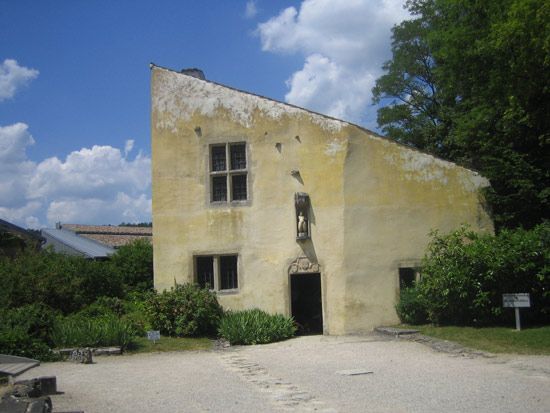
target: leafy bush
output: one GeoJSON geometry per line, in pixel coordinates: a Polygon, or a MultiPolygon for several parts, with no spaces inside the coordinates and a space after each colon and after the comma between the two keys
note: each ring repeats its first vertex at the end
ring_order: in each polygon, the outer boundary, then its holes
{"type": "Polygon", "coordinates": [[[112,269],[123,282],[128,291],[149,291],[153,289],[153,246],[148,240],[142,239],[120,247],[110,258],[110,265],[112,269]]]}
{"type": "Polygon", "coordinates": [[[147,330],[151,330],[152,327],[147,315],[147,300],[153,293],[152,291],[148,292],[133,291],[129,293],[123,302],[124,308],[124,313],[121,318],[129,323],[130,323],[135,330],[138,336],[144,336],[147,330]]]}
{"type": "Polygon", "coordinates": [[[408,324],[413,324],[417,325],[426,323],[427,319],[426,303],[419,290],[415,287],[401,289],[400,296],[400,300],[396,306],[396,310],[399,317],[402,322],[408,324]]]}
{"type": "Polygon", "coordinates": [[[55,360],[57,357],[50,349],[51,341],[50,336],[54,325],[55,317],[55,312],[50,308],[46,306],[37,304],[32,304],[13,309],[6,309],[2,310],[2,316],[0,319],[0,354],[7,354],[25,357],[36,358],[43,361],[55,360]]]}
{"type": "Polygon", "coordinates": [[[223,312],[214,293],[195,284],[177,285],[170,290],[152,294],[147,301],[146,310],[149,320],[153,328],[166,335],[173,336],[191,336],[215,334],[218,324],[223,312]]]}
{"type": "Polygon", "coordinates": [[[13,308],[38,302],[43,303],[54,309],[59,310],[66,314],[77,311],[94,302],[99,296],[121,297],[123,293],[123,286],[121,281],[109,268],[105,262],[93,261],[78,257],[55,253],[49,250],[40,252],[27,251],[18,255],[12,259],[0,257],[0,306],[6,308],[13,308]]]}
{"type": "Polygon", "coordinates": [[[94,318],[104,316],[121,316],[125,314],[125,302],[121,299],[117,297],[107,297],[103,296],[98,298],[95,302],[85,307],[77,313],[81,316],[90,318],[94,318]]]}
{"type": "Polygon", "coordinates": [[[218,331],[220,336],[226,339],[232,344],[243,344],[247,345],[254,344],[263,344],[287,339],[293,336],[296,331],[296,327],[292,318],[279,314],[271,315],[259,309],[252,309],[241,311],[228,311],[221,320],[218,331]]]}
{"type": "Polygon", "coordinates": [[[128,347],[133,341],[137,333],[130,324],[124,320],[112,315],[107,315],[95,318],[88,318],[81,315],[74,315],[67,317],[58,319],[54,327],[52,334],[52,338],[53,342],[56,347],[89,347],[112,346],[120,346],[124,349],[128,347]]]}
{"type": "Polygon", "coordinates": [[[424,297],[429,320],[437,324],[478,325],[509,323],[513,318],[511,310],[502,308],[502,293],[531,293],[531,309],[524,311],[522,317],[526,322],[547,324],[550,320],[550,232],[550,224],[544,223],[531,230],[504,230],[496,236],[485,234],[478,234],[464,227],[446,235],[434,233],[423,262],[422,279],[418,286],[420,296],[424,297]]]}

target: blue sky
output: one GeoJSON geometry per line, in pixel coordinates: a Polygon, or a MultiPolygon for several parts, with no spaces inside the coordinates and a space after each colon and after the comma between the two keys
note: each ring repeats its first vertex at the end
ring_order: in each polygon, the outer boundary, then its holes
{"type": "Polygon", "coordinates": [[[375,110],[370,103],[371,89],[383,62],[390,57],[390,27],[407,17],[400,0],[340,0],[270,1],[264,0],[198,1],[0,0],[0,209],[0,217],[25,227],[39,228],[53,225],[56,221],[86,224],[110,224],[151,220],[150,187],[149,62],[177,70],[186,67],[200,67],[210,80],[294,104],[374,128],[375,110]]]}

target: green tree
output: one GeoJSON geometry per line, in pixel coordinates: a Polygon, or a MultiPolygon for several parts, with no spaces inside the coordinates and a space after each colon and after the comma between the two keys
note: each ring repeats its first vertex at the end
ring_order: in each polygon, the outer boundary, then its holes
{"type": "Polygon", "coordinates": [[[385,74],[377,80],[373,93],[375,103],[388,102],[378,113],[378,125],[390,137],[474,168],[490,179],[492,187],[486,194],[498,227],[533,226],[548,217],[550,188],[548,184],[550,176],[548,149],[550,141],[550,23],[550,4],[544,0],[409,0],[406,5],[414,17],[393,28],[392,59],[384,64],[385,74]]]}

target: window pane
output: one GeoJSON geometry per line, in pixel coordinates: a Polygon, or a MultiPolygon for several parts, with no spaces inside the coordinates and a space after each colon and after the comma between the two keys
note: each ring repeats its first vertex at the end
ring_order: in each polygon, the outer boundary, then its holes
{"type": "Polygon", "coordinates": [[[232,200],[247,200],[247,175],[232,175],[232,200]]]}
{"type": "Polygon", "coordinates": [[[234,289],[238,288],[237,269],[237,255],[231,256],[220,256],[220,289],[234,289]]]}
{"type": "Polygon", "coordinates": [[[233,144],[235,145],[230,145],[231,167],[232,170],[241,169],[246,169],[246,153],[245,144],[233,144]]]}
{"type": "Polygon", "coordinates": [[[212,171],[226,171],[226,153],[225,146],[211,146],[212,162],[212,171]]]}
{"type": "Polygon", "coordinates": [[[212,202],[227,201],[227,176],[220,176],[218,177],[212,177],[212,202]]]}
{"type": "Polygon", "coordinates": [[[203,288],[208,288],[213,289],[214,287],[213,258],[213,257],[196,257],[196,265],[197,283],[203,288]]]}

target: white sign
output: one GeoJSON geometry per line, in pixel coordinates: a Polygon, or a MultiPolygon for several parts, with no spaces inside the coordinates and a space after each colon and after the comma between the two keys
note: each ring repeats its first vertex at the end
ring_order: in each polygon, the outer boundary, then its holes
{"type": "Polygon", "coordinates": [[[147,338],[150,340],[155,341],[160,340],[160,331],[156,331],[152,330],[151,331],[147,331],[147,338]]]}
{"type": "Polygon", "coordinates": [[[530,295],[527,293],[518,293],[514,294],[503,294],[503,307],[520,308],[526,308],[530,307],[530,295]]]}

